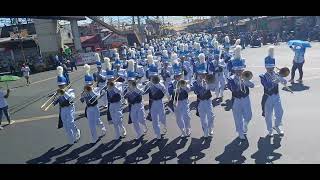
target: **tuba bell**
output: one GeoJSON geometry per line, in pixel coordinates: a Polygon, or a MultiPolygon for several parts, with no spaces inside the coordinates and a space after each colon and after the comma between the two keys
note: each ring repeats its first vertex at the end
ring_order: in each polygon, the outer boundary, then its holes
{"type": "Polygon", "coordinates": [[[248,81],[252,79],[253,77],[253,73],[250,71],[244,71],[241,75],[242,79],[248,81]]]}

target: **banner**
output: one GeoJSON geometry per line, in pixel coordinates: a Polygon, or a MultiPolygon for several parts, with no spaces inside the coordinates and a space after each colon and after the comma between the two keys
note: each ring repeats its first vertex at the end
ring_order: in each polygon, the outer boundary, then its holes
{"type": "Polygon", "coordinates": [[[99,60],[100,55],[98,56],[94,55],[97,53],[93,52],[89,52],[87,53],[79,53],[78,57],[77,58],[77,65],[91,64],[94,63],[99,60]]]}

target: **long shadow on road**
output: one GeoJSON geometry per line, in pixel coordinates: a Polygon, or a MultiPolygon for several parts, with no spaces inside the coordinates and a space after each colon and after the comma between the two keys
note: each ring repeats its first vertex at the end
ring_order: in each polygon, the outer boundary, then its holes
{"type": "Polygon", "coordinates": [[[197,161],[205,157],[205,153],[201,152],[204,150],[209,148],[212,140],[212,137],[208,137],[208,138],[201,137],[200,139],[194,138],[192,138],[191,143],[187,150],[178,156],[178,163],[181,164],[196,164],[197,161]]]}
{"type": "Polygon", "coordinates": [[[72,145],[66,145],[64,146],[63,146],[59,148],[55,149],[54,147],[50,148],[48,151],[39,157],[29,160],[25,163],[29,164],[43,164],[50,163],[53,157],[55,157],[60,155],[67,151],[71,146],[72,145]]]}
{"type": "Polygon", "coordinates": [[[94,146],[96,144],[92,144],[93,143],[89,144],[86,144],[77,148],[73,150],[68,154],[61,156],[57,158],[56,159],[53,163],[54,164],[63,164],[70,161],[74,160],[80,157],[79,155],[84,152],[88,150],[94,146]]]}
{"type": "Polygon", "coordinates": [[[229,144],[225,146],[225,149],[223,153],[214,159],[222,164],[242,164],[245,162],[246,158],[242,155],[245,150],[249,147],[249,144],[247,140],[243,141],[242,141],[238,138],[236,138],[229,144]]]}
{"type": "Polygon", "coordinates": [[[146,141],[141,143],[141,146],[133,153],[129,155],[125,158],[125,162],[123,163],[127,163],[131,164],[135,163],[136,164],[147,159],[149,159],[149,155],[148,155],[152,150],[153,149],[157,147],[161,150],[166,144],[168,140],[168,139],[157,140],[156,138],[148,142],[146,141]]]}
{"type": "Polygon", "coordinates": [[[179,136],[173,140],[168,144],[162,148],[157,152],[151,155],[152,157],[151,164],[160,164],[162,161],[165,165],[166,163],[166,162],[173,159],[177,157],[177,155],[176,151],[184,148],[188,140],[187,138],[182,138],[179,136]]]}
{"type": "Polygon", "coordinates": [[[274,143],[271,143],[271,139],[272,139],[270,136],[262,137],[261,136],[258,142],[258,151],[251,155],[251,158],[255,159],[255,163],[258,164],[273,164],[273,161],[280,159],[280,156],[281,158],[282,154],[273,151],[281,147],[281,137],[278,135],[274,135],[273,142],[274,143]]]}
{"type": "Polygon", "coordinates": [[[101,158],[100,164],[113,164],[114,162],[115,161],[123,158],[127,156],[127,151],[136,147],[141,143],[141,140],[133,140],[125,142],[124,142],[114,150],[111,152],[105,155],[101,158]]]}
{"type": "Polygon", "coordinates": [[[112,140],[106,144],[102,144],[100,145],[94,150],[90,153],[81,157],[78,158],[76,164],[83,164],[98,160],[102,158],[102,154],[106,152],[110,151],[117,145],[122,141],[120,140],[112,140]]]}

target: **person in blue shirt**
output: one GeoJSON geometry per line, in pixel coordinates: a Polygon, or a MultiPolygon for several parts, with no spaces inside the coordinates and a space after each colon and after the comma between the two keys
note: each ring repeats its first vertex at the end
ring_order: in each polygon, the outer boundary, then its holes
{"type": "Polygon", "coordinates": [[[298,69],[300,77],[299,76],[298,82],[302,83],[303,73],[303,65],[305,61],[305,56],[304,58],[306,48],[302,46],[290,46],[290,47],[295,54],[294,56],[292,69],[291,70],[291,79],[288,81],[292,83],[294,82],[295,72],[298,69]]]}

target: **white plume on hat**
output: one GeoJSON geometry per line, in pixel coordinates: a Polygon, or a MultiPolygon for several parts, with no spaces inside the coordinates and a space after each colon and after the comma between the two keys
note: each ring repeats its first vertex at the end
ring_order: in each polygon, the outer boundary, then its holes
{"type": "Polygon", "coordinates": [[[200,63],[205,63],[205,54],[204,53],[200,53],[198,57],[200,61],[200,63]]]}
{"type": "Polygon", "coordinates": [[[152,46],[151,45],[148,49],[152,51],[153,54],[154,51],[154,47],[152,46]]]}
{"type": "Polygon", "coordinates": [[[163,56],[168,57],[168,51],[167,50],[163,50],[162,53],[163,56]]]}
{"type": "Polygon", "coordinates": [[[182,43],[179,44],[179,49],[182,50],[183,50],[184,46],[184,44],[182,43]]]}
{"type": "Polygon", "coordinates": [[[121,59],[119,57],[119,53],[115,53],[115,59],[121,59]]]}
{"type": "Polygon", "coordinates": [[[237,39],[235,43],[235,45],[240,45],[241,40],[239,39],[237,39]]]}
{"type": "Polygon", "coordinates": [[[200,50],[201,48],[200,43],[196,43],[196,50],[200,50]]]}
{"type": "Polygon", "coordinates": [[[132,59],[128,60],[128,65],[127,70],[130,71],[134,71],[134,61],[135,60],[132,59]]]}
{"type": "Polygon", "coordinates": [[[110,59],[107,57],[104,58],[105,64],[105,69],[107,70],[111,70],[112,66],[111,67],[110,59]]]}
{"type": "Polygon", "coordinates": [[[177,46],[174,46],[173,49],[173,51],[177,52],[177,46]]]}
{"type": "Polygon", "coordinates": [[[86,74],[89,74],[90,72],[90,66],[87,64],[85,64],[84,67],[86,74]]]}
{"type": "Polygon", "coordinates": [[[235,56],[234,54],[235,59],[241,59],[241,48],[243,48],[239,45],[237,45],[234,51],[235,56]]]}
{"type": "Polygon", "coordinates": [[[177,58],[173,60],[171,64],[174,65],[174,64],[178,64],[179,62],[177,58]]]}
{"type": "Polygon", "coordinates": [[[173,61],[177,59],[178,57],[176,53],[172,53],[171,56],[171,58],[173,61]]]}
{"type": "Polygon", "coordinates": [[[189,49],[187,48],[189,47],[187,43],[184,45],[184,49],[185,51],[189,49]]]}
{"type": "Polygon", "coordinates": [[[148,55],[147,58],[148,64],[153,64],[154,63],[153,56],[152,55],[148,55]]]}
{"type": "Polygon", "coordinates": [[[218,38],[217,37],[217,34],[214,34],[214,39],[218,38]]]}
{"type": "Polygon", "coordinates": [[[229,36],[225,36],[225,39],[224,39],[226,43],[229,43],[230,41],[229,36]]]}
{"type": "Polygon", "coordinates": [[[135,42],[134,45],[135,49],[137,46],[137,44],[135,42]]]}
{"type": "Polygon", "coordinates": [[[95,56],[98,62],[100,62],[100,55],[97,53],[95,53],[95,56]]]}
{"type": "Polygon", "coordinates": [[[273,58],[274,56],[274,46],[269,46],[268,51],[268,55],[273,58]]]}
{"type": "Polygon", "coordinates": [[[58,66],[57,69],[57,74],[58,76],[62,76],[63,72],[63,67],[62,66],[58,66]]]}
{"type": "Polygon", "coordinates": [[[219,44],[218,41],[215,40],[213,45],[214,45],[215,48],[218,48],[219,44]]]}
{"type": "Polygon", "coordinates": [[[147,52],[148,55],[152,55],[152,50],[149,49],[147,52]]]}

